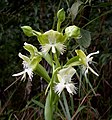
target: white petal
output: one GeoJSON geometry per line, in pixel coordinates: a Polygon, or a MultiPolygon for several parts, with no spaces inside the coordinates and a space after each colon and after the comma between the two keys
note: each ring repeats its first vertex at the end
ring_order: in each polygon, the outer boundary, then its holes
{"type": "Polygon", "coordinates": [[[88,74],[88,67],[87,67],[84,72],[86,73],[84,74],[88,74]]]}
{"type": "Polygon", "coordinates": [[[56,43],[56,45],[55,45],[57,50],[62,54],[63,54],[66,49],[66,46],[60,43],[56,43]]]}
{"type": "Polygon", "coordinates": [[[95,54],[99,54],[99,51],[91,53],[86,57],[89,58],[93,55],[95,54]]]}
{"type": "Polygon", "coordinates": [[[72,76],[70,78],[76,73],[76,71],[73,67],[69,67],[67,68],[61,69],[59,72],[59,73],[62,77],[66,75],[72,76]]]}
{"type": "Polygon", "coordinates": [[[63,78],[64,83],[72,82],[71,81],[71,77],[73,76],[69,75],[64,75],[63,78]]]}
{"type": "Polygon", "coordinates": [[[64,84],[60,82],[61,83],[56,83],[58,84],[54,87],[55,93],[56,93],[60,96],[61,93],[65,87],[65,85],[64,84]]]}
{"type": "Polygon", "coordinates": [[[76,89],[77,89],[74,84],[74,83],[71,82],[71,79],[74,74],[76,71],[73,67],[69,67],[67,68],[62,69],[59,71],[59,75],[58,73],[57,75],[59,82],[60,83],[57,83],[56,87],[55,85],[55,92],[60,95],[64,88],[68,89],[67,90],[70,94],[74,94],[75,93],[76,95],[76,89]]]}
{"type": "Polygon", "coordinates": [[[31,68],[30,71],[29,69],[27,73],[31,81],[33,77],[33,73],[31,68]]]}
{"type": "Polygon", "coordinates": [[[24,80],[25,82],[26,77],[26,73],[24,73],[21,79],[21,81],[24,80]]]}
{"type": "Polygon", "coordinates": [[[16,74],[11,75],[14,76],[19,76],[24,74],[26,72],[24,71],[21,72],[16,74]]]}
{"type": "Polygon", "coordinates": [[[56,53],[55,47],[56,46],[52,45],[52,53],[56,53]]]}
{"type": "Polygon", "coordinates": [[[42,46],[42,52],[46,54],[48,53],[51,47],[51,45],[49,44],[45,44],[47,45],[42,46]]]}
{"type": "Polygon", "coordinates": [[[76,72],[76,71],[73,67],[69,67],[68,70],[68,75],[71,75],[71,78],[76,72]]]}
{"type": "Polygon", "coordinates": [[[25,42],[24,45],[28,45],[29,44],[25,42]]]}
{"type": "Polygon", "coordinates": [[[69,93],[73,95],[75,93],[76,95],[76,91],[77,89],[73,83],[68,83],[67,85],[66,83],[66,88],[69,93]]]}
{"type": "Polygon", "coordinates": [[[59,74],[57,74],[58,80],[59,82],[63,82],[64,83],[62,76],[59,74]]]}
{"type": "Polygon", "coordinates": [[[100,76],[90,67],[87,68],[91,71],[91,72],[97,76],[100,76]]]}
{"type": "Polygon", "coordinates": [[[87,65],[92,63],[92,61],[93,57],[88,58],[86,59],[86,63],[87,65]]]}
{"type": "Polygon", "coordinates": [[[26,69],[30,68],[29,67],[29,65],[26,61],[22,61],[24,62],[21,64],[23,64],[23,68],[26,69]]]}

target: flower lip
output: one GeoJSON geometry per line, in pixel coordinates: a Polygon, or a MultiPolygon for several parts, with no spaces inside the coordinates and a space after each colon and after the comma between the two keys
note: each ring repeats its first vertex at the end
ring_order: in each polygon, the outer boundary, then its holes
{"type": "Polygon", "coordinates": [[[95,51],[97,52],[89,53],[91,54],[87,55],[87,58],[90,58],[92,55],[99,54],[99,51],[95,51]]]}
{"type": "MultiPolygon", "coordinates": [[[[87,62],[86,60],[87,64],[87,69],[88,69],[94,74],[97,76],[99,76],[98,73],[97,73],[88,65],[92,63],[92,61],[93,57],[91,57],[92,55],[99,54],[99,51],[96,52],[90,53],[91,54],[87,55],[87,62]]],[[[88,70],[84,73],[87,74],[88,70]]]]}
{"type": "Polygon", "coordinates": [[[23,75],[21,79],[22,81],[24,79],[25,81],[26,77],[26,72],[28,75],[30,80],[32,81],[33,75],[33,71],[31,67],[30,67],[26,61],[22,61],[24,62],[22,63],[23,65],[23,69],[25,69],[21,72],[16,74],[11,75],[14,76],[19,76],[23,75]]]}
{"type": "Polygon", "coordinates": [[[56,53],[56,48],[58,52],[59,51],[62,55],[66,49],[66,46],[61,43],[57,43],[55,44],[47,44],[43,46],[40,47],[43,49],[41,49],[43,53],[47,54],[51,48],[52,53],[56,53]]]}
{"type": "Polygon", "coordinates": [[[88,65],[92,63],[92,61],[93,57],[91,57],[92,55],[99,54],[99,51],[91,53],[90,54],[86,56],[84,52],[81,50],[76,50],[77,55],[80,57],[80,62],[82,62],[83,66],[83,70],[85,75],[87,75],[89,69],[93,74],[96,74],[94,75],[99,76],[98,73],[95,72],[95,71],[88,65]]]}
{"type": "Polygon", "coordinates": [[[72,94],[76,94],[77,87],[75,85],[71,80],[72,76],[75,74],[76,70],[72,67],[68,67],[68,68],[61,69],[57,75],[57,76],[59,83],[56,83],[55,87],[54,88],[55,93],[57,93],[60,97],[61,92],[66,88],[66,91],[67,89],[68,93],[74,95],[72,94]]]}

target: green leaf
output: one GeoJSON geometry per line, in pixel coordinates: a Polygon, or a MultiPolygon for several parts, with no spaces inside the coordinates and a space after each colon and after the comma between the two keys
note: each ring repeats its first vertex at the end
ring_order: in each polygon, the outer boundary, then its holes
{"type": "Polygon", "coordinates": [[[59,99],[59,102],[63,112],[67,119],[67,114],[64,106],[62,101],[59,99]]]}
{"type": "Polygon", "coordinates": [[[45,107],[45,120],[54,120],[52,119],[53,115],[52,117],[53,110],[52,112],[52,105],[51,100],[50,91],[47,96],[45,107]]]}
{"type": "Polygon", "coordinates": [[[87,107],[85,106],[83,106],[79,105],[79,106],[74,115],[73,115],[71,120],[74,120],[78,113],[82,111],[80,110],[83,110],[85,108],[87,107]]]}
{"type": "Polygon", "coordinates": [[[93,87],[87,77],[88,76],[85,76],[86,82],[87,83],[88,83],[92,91],[93,91],[94,95],[96,95],[95,91],[93,87]]]}
{"type": "Polygon", "coordinates": [[[66,112],[67,116],[67,120],[71,120],[71,117],[68,105],[66,97],[64,92],[63,90],[62,95],[63,99],[66,112]]]}
{"type": "Polygon", "coordinates": [[[78,10],[80,6],[82,3],[80,0],[77,0],[77,2],[73,2],[75,3],[71,6],[70,11],[72,17],[72,21],[75,19],[78,13],[78,10]]]}
{"type": "Polygon", "coordinates": [[[31,101],[40,107],[44,109],[44,105],[40,102],[36,100],[32,99],[31,101]]]}
{"type": "Polygon", "coordinates": [[[89,31],[82,29],[81,29],[80,33],[81,31],[81,37],[82,38],[78,39],[77,43],[78,41],[79,45],[84,47],[85,48],[89,47],[89,46],[91,42],[91,36],[89,31]]]}
{"type": "Polygon", "coordinates": [[[37,74],[45,79],[47,83],[49,83],[51,79],[50,78],[47,72],[43,66],[39,64],[38,63],[35,69],[35,73],[37,73],[37,74]]]}

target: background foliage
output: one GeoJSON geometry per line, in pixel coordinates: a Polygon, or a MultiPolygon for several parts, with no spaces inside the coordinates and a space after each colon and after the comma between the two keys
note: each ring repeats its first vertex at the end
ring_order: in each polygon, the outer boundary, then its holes
{"type": "MultiPolygon", "coordinates": [[[[24,53],[23,47],[22,47],[25,41],[34,45],[39,49],[39,44],[35,37],[31,38],[25,36],[22,31],[20,27],[25,25],[29,25],[34,29],[38,31],[42,31],[44,32],[52,28],[55,29],[56,25],[56,14],[59,9],[63,7],[67,14],[71,9],[72,7],[72,11],[77,10],[72,6],[75,0],[53,0],[52,2],[49,0],[18,0],[20,1],[12,0],[1,0],[0,3],[0,62],[0,119],[7,120],[16,120],[17,118],[23,120],[23,119],[28,120],[43,120],[44,97],[45,98],[43,89],[45,89],[45,84],[42,79],[37,76],[36,75],[32,83],[18,81],[14,83],[15,79],[12,76],[12,74],[18,72],[16,71],[21,71],[22,67],[21,65],[21,61],[18,56],[18,52],[24,53]]],[[[85,46],[84,43],[88,41],[83,42],[84,47],[88,47],[88,53],[99,50],[100,54],[96,58],[97,63],[97,68],[100,76],[97,79],[93,76],[89,77],[92,84],[93,82],[93,86],[97,86],[97,96],[90,97],[86,98],[90,101],[92,107],[97,111],[97,116],[95,119],[95,113],[90,113],[93,114],[93,119],[103,120],[110,120],[112,117],[112,93],[111,95],[112,87],[112,29],[112,2],[108,0],[81,0],[86,4],[82,4],[77,12],[71,17],[67,16],[68,21],[64,22],[62,26],[65,26],[67,23],[76,25],[87,30],[91,33],[92,38],[90,46],[85,46]]],[[[72,41],[69,49],[77,47],[72,43],[75,41],[72,41]]],[[[82,116],[86,115],[90,112],[93,112],[88,109],[82,116]]],[[[69,56],[70,52],[64,53],[69,56]]],[[[61,60],[64,61],[64,55],[61,60]]],[[[45,62],[42,64],[46,66],[45,62]]],[[[75,96],[77,99],[79,97],[75,96]]]]}

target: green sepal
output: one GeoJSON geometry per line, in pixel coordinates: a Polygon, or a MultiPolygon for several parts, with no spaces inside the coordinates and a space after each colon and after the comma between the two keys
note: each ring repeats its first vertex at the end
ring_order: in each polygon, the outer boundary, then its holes
{"type": "Polygon", "coordinates": [[[38,40],[41,45],[44,45],[49,43],[47,36],[43,34],[42,34],[38,36],[38,40]]]}
{"type": "Polygon", "coordinates": [[[78,56],[76,56],[74,57],[69,60],[67,60],[69,61],[65,64],[71,66],[76,66],[81,65],[81,63],[79,59],[81,58],[78,56]]]}
{"type": "Polygon", "coordinates": [[[42,60],[41,56],[34,56],[31,61],[30,64],[32,69],[35,70],[37,66],[37,63],[38,65],[41,60],[42,60]]]}
{"type": "Polygon", "coordinates": [[[32,98],[31,101],[32,102],[39,107],[43,109],[45,108],[43,102],[42,104],[39,100],[38,102],[37,100],[32,98]]]}
{"type": "Polygon", "coordinates": [[[86,57],[85,53],[81,50],[75,50],[75,51],[80,58],[80,62],[81,62],[86,65],[86,57]]]}
{"type": "Polygon", "coordinates": [[[22,60],[23,58],[23,61],[27,61],[25,62],[30,63],[30,58],[26,56],[21,54],[20,52],[18,55],[22,60]]]}
{"type": "Polygon", "coordinates": [[[26,46],[23,46],[24,48],[25,49],[30,53],[31,57],[31,59],[34,55],[38,54],[38,51],[36,47],[32,45],[25,42],[24,45],[26,46]]]}
{"type": "Polygon", "coordinates": [[[57,31],[51,30],[48,31],[38,36],[38,41],[39,41],[41,45],[49,44],[51,42],[52,43],[56,43],[54,42],[59,43],[57,42],[63,43],[65,40],[66,36],[65,36],[61,33],[57,31]]]}
{"type": "Polygon", "coordinates": [[[34,72],[37,73],[37,74],[45,79],[47,83],[49,83],[51,79],[50,78],[46,70],[41,64],[37,64],[37,65],[34,72]]]}

